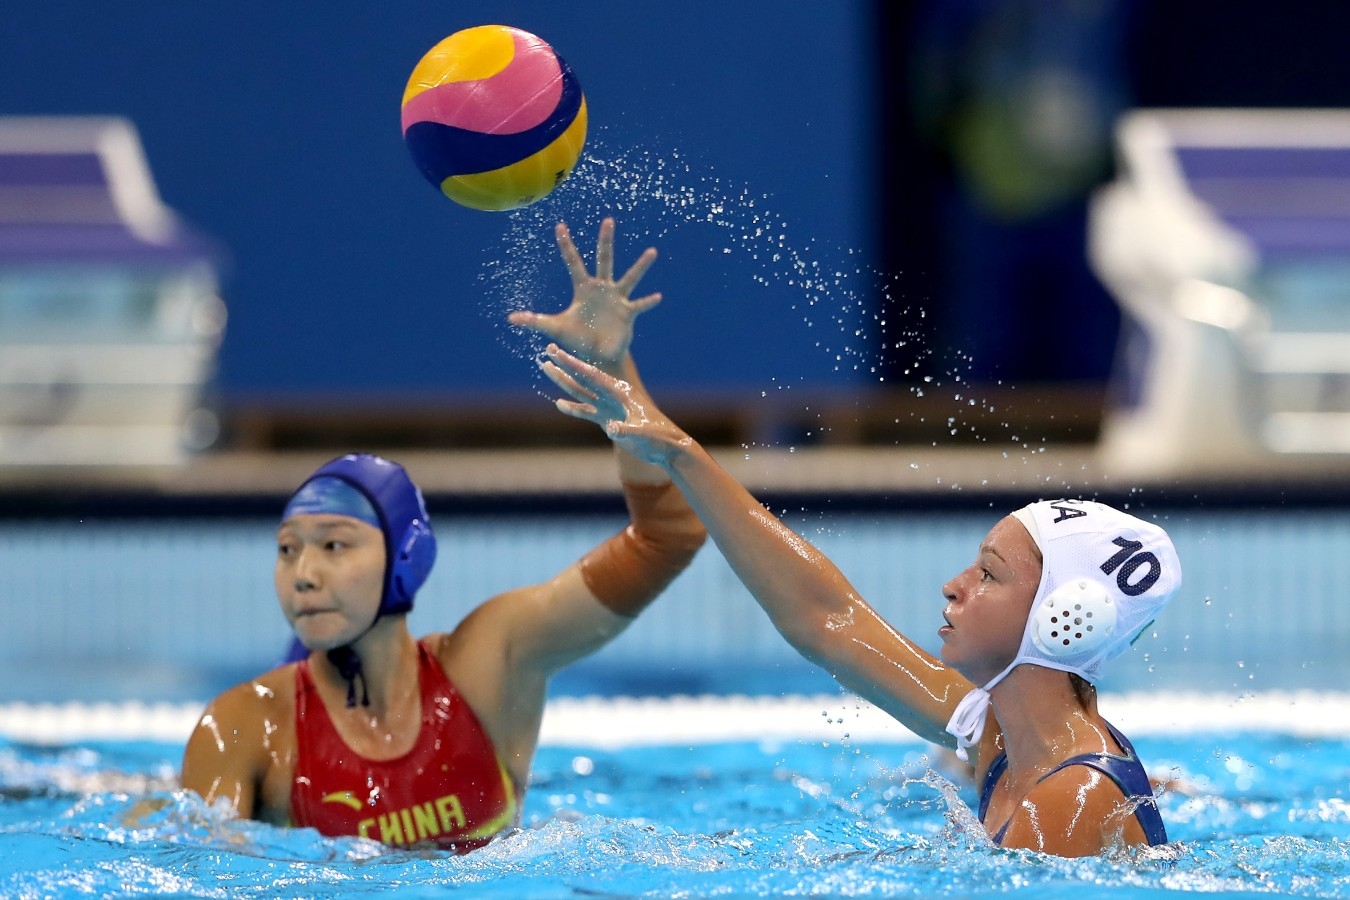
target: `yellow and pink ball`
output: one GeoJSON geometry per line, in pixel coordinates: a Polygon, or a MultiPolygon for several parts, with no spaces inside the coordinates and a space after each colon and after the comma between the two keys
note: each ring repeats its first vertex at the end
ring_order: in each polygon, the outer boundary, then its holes
{"type": "Polygon", "coordinates": [[[542,38],[509,26],[485,25],[458,31],[434,46],[416,65],[405,89],[402,106],[402,124],[405,141],[420,172],[448,198],[473,209],[501,211],[524,207],[546,196],[570,174],[580,155],[586,138],[587,107],[578,79],[568,65],[542,38]]]}

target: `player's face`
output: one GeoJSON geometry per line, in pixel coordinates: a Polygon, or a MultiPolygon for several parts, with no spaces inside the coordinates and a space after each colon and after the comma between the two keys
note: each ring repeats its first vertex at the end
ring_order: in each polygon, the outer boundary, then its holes
{"type": "Polygon", "coordinates": [[[984,540],[974,563],[942,587],[948,602],[943,612],[946,624],[938,630],[943,640],[942,659],[977,685],[982,685],[1001,672],[1016,656],[1040,579],[1041,559],[1030,534],[1016,518],[1007,516],[994,526],[984,540]]]}
{"type": "Polygon", "coordinates": [[[376,617],[384,582],[385,550],[381,530],[357,519],[335,514],[295,515],[283,522],[278,531],[278,549],[274,577],[278,597],[284,614],[300,639],[308,648],[326,650],[345,645],[361,635],[376,617]]]}

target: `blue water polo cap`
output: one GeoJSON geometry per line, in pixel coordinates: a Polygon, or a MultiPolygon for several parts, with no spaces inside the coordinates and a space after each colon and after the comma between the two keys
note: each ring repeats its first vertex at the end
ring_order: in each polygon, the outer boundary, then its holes
{"type": "Polygon", "coordinates": [[[293,515],[323,513],[347,515],[378,527],[384,535],[386,554],[385,583],[377,616],[405,613],[412,609],[415,594],[428,577],[436,558],[436,544],[422,494],[401,465],[371,454],[349,454],[326,463],[309,476],[292,497],[283,514],[283,521],[293,515]]]}
{"type": "Polygon", "coordinates": [[[360,490],[341,478],[331,475],[311,477],[291,498],[281,515],[283,522],[297,515],[335,514],[354,518],[382,531],[384,525],[370,500],[360,490]]]}

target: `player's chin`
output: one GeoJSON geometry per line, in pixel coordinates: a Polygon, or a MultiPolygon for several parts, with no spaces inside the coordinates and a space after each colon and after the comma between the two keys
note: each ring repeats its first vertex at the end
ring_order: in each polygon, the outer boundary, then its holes
{"type": "Polygon", "coordinates": [[[345,633],[329,624],[322,621],[317,617],[299,616],[291,624],[297,638],[310,651],[327,651],[343,645],[345,641],[345,633]]]}
{"type": "Polygon", "coordinates": [[[951,626],[945,625],[937,630],[937,634],[941,642],[939,653],[944,662],[951,662],[950,656],[954,654],[955,649],[953,645],[953,640],[955,637],[955,631],[951,626]]]}
{"type": "Polygon", "coordinates": [[[938,655],[940,660],[946,665],[961,674],[965,675],[963,664],[965,660],[960,651],[960,645],[948,640],[945,635],[938,655]]]}

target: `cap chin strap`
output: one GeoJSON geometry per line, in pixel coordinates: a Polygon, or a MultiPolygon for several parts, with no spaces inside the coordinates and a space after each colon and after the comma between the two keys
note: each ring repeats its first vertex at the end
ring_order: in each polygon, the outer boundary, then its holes
{"type": "Polygon", "coordinates": [[[1021,660],[1016,660],[983,687],[976,687],[959,702],[946,727],[946,731],[957,738],[956,756],[963,762],[969,761],[969,748],[977,746],[982,737],[991,703],[990,690],[1006,677],[1021,660]]]}
{"type": "Polygon", "coordinates": [[[348,689],[346,704],[347,708],[357,707],[356,682],[359,678],[361,684],[361,695],[360,706],[370,706],[367,683],[361,659],[349,644],[327,651],[326,656],[347,683],[348,689]]]}
{"type": "Polygon", "coordinates": [[[361,685],[361,697],[359,705],[365,707],[370,705],[367,680],[361,659],[352,646],[374,627],[383,615],[383,610],[378,610],[370,625],[347,644],[327,651],[326,656],[347,683],[348,690],[346,702],[347,708],[354,708],[358,706],[356,690],[356,683],[359,678],[361,685]]]}

